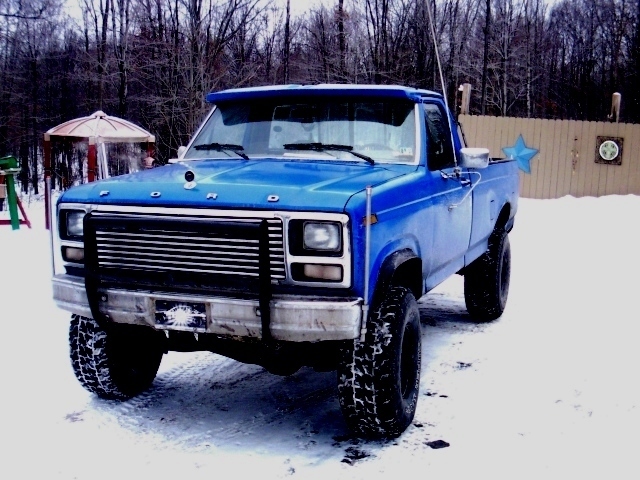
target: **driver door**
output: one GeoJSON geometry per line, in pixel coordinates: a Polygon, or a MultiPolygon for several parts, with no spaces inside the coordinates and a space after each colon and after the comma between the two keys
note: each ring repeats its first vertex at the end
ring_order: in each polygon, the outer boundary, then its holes
{"type": "Polygon", "coordinates": [[[455,163],[454,150],[448,117],[441,105],[434,103],[424,103],[424,112],[426,128],[427,175],[434,198],[431,208],[436,210],[432,216],[433,222],[432,228],[433,248],[429,255],[431,264],[427,281],[427,290],[432,288],[464,266],[464,256],[469,246],[472,218],[472,195],[465,196],[469,189],[467,181],[468,177],[464,172],[459,178],[454,171],[455,163]]]}

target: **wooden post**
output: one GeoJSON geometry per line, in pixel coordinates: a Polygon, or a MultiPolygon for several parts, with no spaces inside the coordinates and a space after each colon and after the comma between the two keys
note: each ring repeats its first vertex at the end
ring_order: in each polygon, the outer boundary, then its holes
{"type": "Polygon", "coordinates": [[[153,158],[155,154],[155,143],[152,141],[148,141],[147,144],[147,156],[153,158]]]}
{"type": "Polygon", "coordinates": [[[44,171],[45,193],[45,227],[48,231],[51,227],[50,222],[51,200],[50,196],[51,194],[51,187],[50,183],[52,174],[51,169],[51,146],[50,135],[45,133],[44,136],[44,171]]]}
{"type": "Polygon", "coordinates": [[[617,123],[619,122],[620,111],[621,105],[621,93],[615,92],[612,96],[612,102],[611,113],[609,116],[609,120],[613,121],[617,123]]]}
{"type": "Polygon", "coordinates": [[[87,168],[88,182],[92,182],[96,180],[97,176],[97,153],[96,140],[93,136],[89,138],[88,155],[88,163],[87,168]]]}
{"type": "Polygon", "coordinates": [[[471,84],[466,83],[459,86],[459,90],[461,94],[460,115],[468,115],[470,106],[471,88],[472,90],[471,84]]]}

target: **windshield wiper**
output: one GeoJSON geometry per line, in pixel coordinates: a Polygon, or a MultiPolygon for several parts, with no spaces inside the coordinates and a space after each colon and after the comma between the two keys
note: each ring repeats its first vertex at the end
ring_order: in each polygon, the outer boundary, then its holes
{"type": "Polygon", "coordinates": [[[296,143],[284,144],[283,146],[285,150],[298,150],[327,151],[338,151],[347,152],[355,156],[368,162],[369,164],[374,165],[375,161],[369,156],[353,151],[353,146],[336,144],[326,144],[318,142],[313,142],[309,143],[296,143]]]}
{"type": "Polygon", "coordinates": [[[246,160],[249,160],[249,157],[244,153],[244,149],[241,145],[231,144],[210,143],[206,144],[200,144],[193,147],[196,150],[212,150],[222,152],[230,151],[237,154],[237,155],[246,160]]]}

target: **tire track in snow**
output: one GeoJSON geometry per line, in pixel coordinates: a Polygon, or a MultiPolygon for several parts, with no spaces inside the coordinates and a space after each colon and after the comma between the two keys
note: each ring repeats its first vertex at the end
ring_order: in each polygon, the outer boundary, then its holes
{"type": "Polygon", "coordinates": [[[152,387],[146,392],[125,402],[106,401],[93,397],[84,419],[111,429],[115,423],[124,434],[145,435],[145,441],[166,449],[168,443],[197,450],[205,449],[212,445],[222,446],[230,444],[267,448],[286,444],[305,449],[319,442],[331,444],[333,436],[345,433],[335,392],[335,373],[318,373],[308,368],[287,378],[272,375],[259,366],[247,365],[207,352],[178,355],[182,358],[172,359],[168,368],[163,366],[152,387]],[[319,433],[323,440],[314,440],[319,433]]]}

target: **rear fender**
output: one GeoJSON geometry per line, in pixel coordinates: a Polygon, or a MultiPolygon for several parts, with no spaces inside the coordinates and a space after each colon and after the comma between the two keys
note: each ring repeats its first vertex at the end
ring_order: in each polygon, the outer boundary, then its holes
{"type": "MultiPolygon", "coordinates": [[[[491,233],[492,235],[496,232],[505,231],[508,233],[513,229],[515,217],[511,214],[511,205],[507,202],[502,208],[491,233]]],[[[489,236],[477,244],[471,247],[470,248],[465,257],[465,267],[456,273],[460,275],[464,275],[466,267],[470,265],[476,259],[486,252],[488,248],[489,236]]]]}

